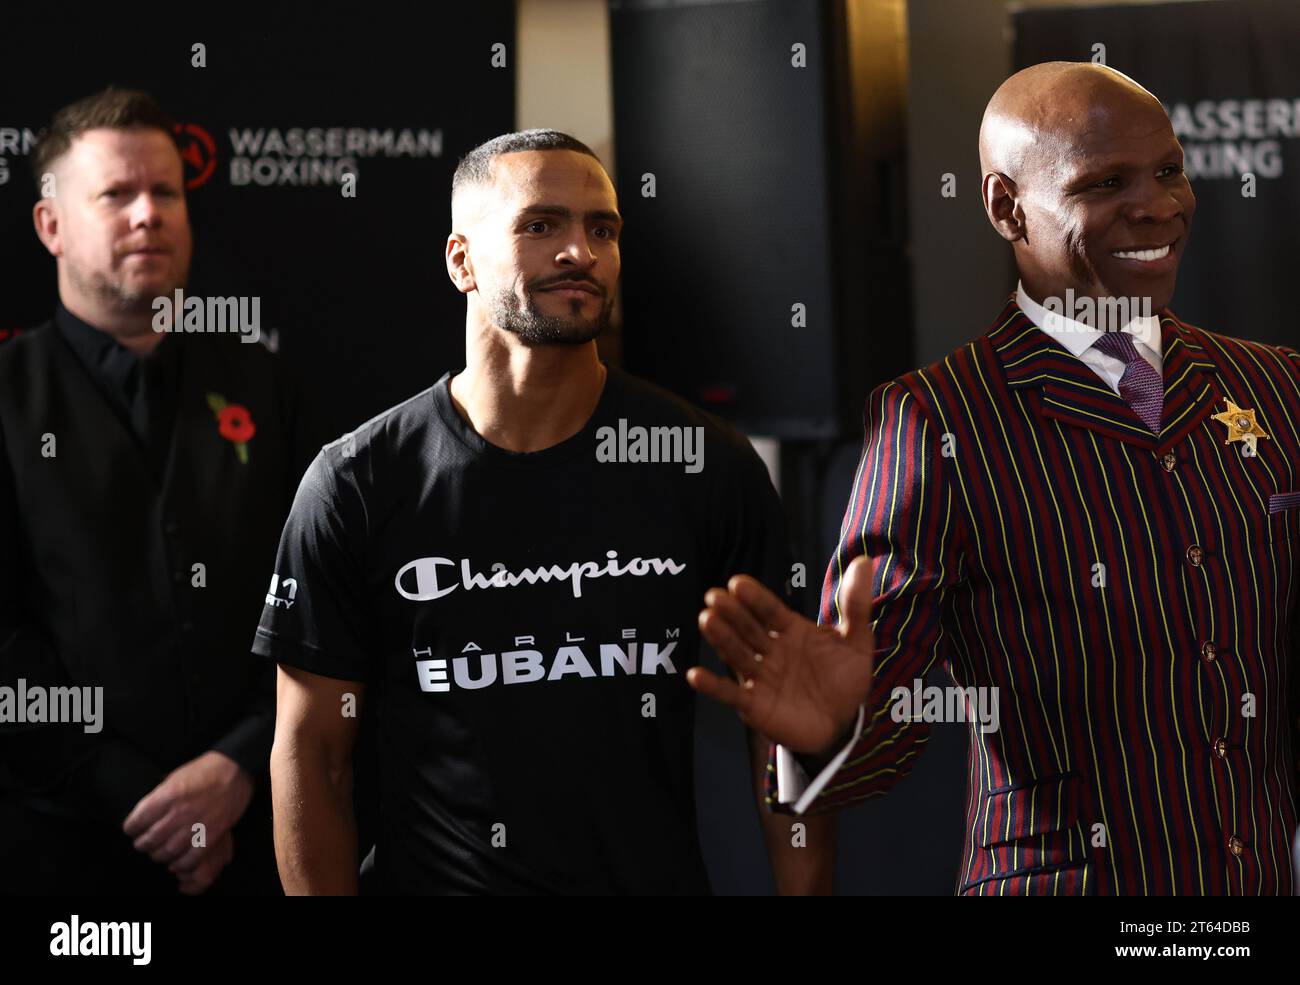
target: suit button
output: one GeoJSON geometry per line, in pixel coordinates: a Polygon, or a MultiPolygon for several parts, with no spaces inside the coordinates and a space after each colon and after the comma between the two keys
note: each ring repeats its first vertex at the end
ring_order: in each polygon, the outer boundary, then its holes
{"type": "Polygon", "coordinates": [[[1234,835],[1230,837],[1228,844],[1229,849],[1234,856],[1240,856],[1244,849],[1244,844],[1238,836],[1234,835]]]}
{"type": "Polygon", "coordinates": [[[1169,451],[1164,454],[1161,460],[1161,464],[1166,472],[1172,472],[1176,466],[1177,458],[1173,452],[1169,451]]]}
{"type": "Polygon", "coordinates": [[[1204,552],[1202,547],[1194,544],[1189,547],[1186,552],[1186,557],[1190,564],[1195,567],[1200,567],[1204,557],[1204,552]]]}
{"type": "Polygon", "coordinates": [[[1215,755],[1221,760],[1226,759],[1227,751],[1227,746],[1225,738],[1219,737],[1214,742],[1213,746],[1215,755]]]}
{"type": "Polygon", "coordinates": [[[181,623],[181,627],[182,632],[188,634],[193,632],[194,628],[193,622],[189,620],[186,620],[181,623]]]}
{"type": "Polygon", "coordinates": [[[178,569],[173,572],[173,581],[178,584],[182,583],[185,577],[184,572],[178,569]]]}
{"type": "Polygon", "coordinates": [[[164,532],[169,536],[176,536],[179,532],[179,525],[176,520],[169,518],[164,522],[164,532]]]}
{"type": "Polygon", "coordinates": [[[1204,660],[1208,663],[1213,663],[1217,658],[1217,647],[1212,641],[1206,641],[1202,647],[1202,655],[1204,660]]]}

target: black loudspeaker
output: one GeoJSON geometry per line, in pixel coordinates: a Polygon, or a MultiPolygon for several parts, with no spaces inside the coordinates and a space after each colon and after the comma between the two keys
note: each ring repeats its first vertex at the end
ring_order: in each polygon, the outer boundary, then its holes
{"type": "Polygon", "coordinates": [[[787,439],[822,439],[861,433],[863,400],[870,385],[905,368],[911,348],[902,213],[902,86],[875,95],[898,102],[885,127],[896,131],[888,141],[879,139],[881,113],[863,113],[862,70],[851,61],[864,23],[850,24],[853,4],[801,0],[669,3],[662,0],[610,0],[616,177],[626,223],[623,241],[623,350],[626,367],[755,432],[787,439]]]}

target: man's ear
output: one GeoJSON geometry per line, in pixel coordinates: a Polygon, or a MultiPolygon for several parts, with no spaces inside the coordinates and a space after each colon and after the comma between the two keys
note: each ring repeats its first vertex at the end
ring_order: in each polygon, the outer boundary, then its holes
{"type": "Polygon", "coordinates": [[[41,198],[33,208],[33,220],[37,235],[50,254],[56,258],[62,256],[61,238],[58,217],[53,200],[48,198],[41,198]]]}
{"type": "Polygon", "coordinates": [[[476,285],[468,250],[468,238],[459,233],[450,233],[446,242],[445,257],[448,274],[453,283],[461,293],[467,294],[476,289],[476,285]]]}
{"type": "Polygon", "coordinates": [[[990,172],[983,177],[982,194],[983,203],[990,221],[999,234],[1009,242],[1024,239],[1026,235],[1023,210],[1018,202],[1018,189],[1014,181],[1001,172],[990,172]]]}

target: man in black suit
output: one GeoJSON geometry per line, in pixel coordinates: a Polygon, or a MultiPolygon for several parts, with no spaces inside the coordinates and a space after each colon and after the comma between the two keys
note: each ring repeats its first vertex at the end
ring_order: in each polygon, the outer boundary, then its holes
{"type": "Polygon", "coordinates": [[[52,322],[0,348],[0,872],[7,892],[278,892],[271,844],[267,769],[275,715],[272,669],[249,653],[280,528],[310,449],[296,436],[299,419],[279,370],[266,348],[248,343],[256,327],[204,324],[171,325],[160,302],[186,285],[192,249],[182,165],[170,118],[144,93],[108,89],[57,112],[32,157],[41,198],[33,210],[37,235],[56,260],[59,302],[52,322]]]}

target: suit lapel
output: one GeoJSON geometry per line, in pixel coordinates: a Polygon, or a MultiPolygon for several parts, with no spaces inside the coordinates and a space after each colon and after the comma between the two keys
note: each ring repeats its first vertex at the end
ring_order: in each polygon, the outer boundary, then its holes
{"type": "MultiPolygon", "coordinates": [[[[194,372],[195,359],[189,357],[192,353],[183,349],[176,354],[180,364],[176,368],[176,391],[173,403],[174,413],[161,488],[165,498],[170,498],[178,470],[181,466],[180,459],[188,447],[191,410],[186,402],[192,392],[190,375],[194,372]]],[[[169,340],[169,344],[189,343],[192,337],[179,335],[169,340]]]]}
{"type": "Polygon", "coordinates": [[[229,346],[220,339],[202,335],[184,336],[185,348],[181,354],[176,412],[163,487],[164,495],[185,495],[201,498],[218,490],[228,496],[247,478],[248,466],[240,463],[232,443],[221,436],[216,415],[207,402],[209,394],[218,394],[234,403],[249,403],[248,383],[240,373],[229,346]]]}
{"type": "Polygon", "coordinates": [[[1221,399],[1214,363],[1193,333],[1167,313],[1161,319],[1165,390],[1159,451],[1165,451],[1182,440],[1212,412],[1221,399]]]}
{"type": "Polygon", "coordinates": [[[218,425],[205,401],[208,392],[219,388],[224,377],[225,361],[220,346],[208,345],[206,335],[179,336],[175,341],[185,343],[178,374],[178,386],[174,420],[163,487],[165,495],[180,494],[197,497],[215,482],[222,442],[217,439],[218,425]]]}
{"type": "Polygon", "coordinates": [[[1012,298],[1004,310],[1000,323],[988,339],[1002,361],[1008,385],[1014,390],[1033,388],[1041,392],[1038,409],[1041,416],[1145,448],[1154,449],[1157,440],[1128,404],[1106,385],[1089,366],[1032,323],[1012,298]]]}
{"type": "Polygon", "coordinates": [[[1032,323],[1012,298],[987,339],[1003,365],[1008,386],[1014,390],[1031,388],[1040,390],[1039,415],[1158,453],[1181,441],[1212,409],[1217,393],[1213,380],[1206,372],[1214,366],[1186,329],[1167,313],[1161,317],[1163,358],[1164,397],[1161,435],[1153,435],[1127,402],[1107,386],[1089,366],[1032,323]]]}
{"type": "Polygon", "coordinates": [[[48,339],[53,362],[69,393],[69,407],[72,414],[93,414],[97,420],[96,427],[106,432],[106,440],[126,447],[130,456],[149,484],[157,489],[159,481],[145,456],[145,452],[137,437],[102,393],[77,355],[63,337],[56,323],[52,321],[40,331],[48,339]]]}

